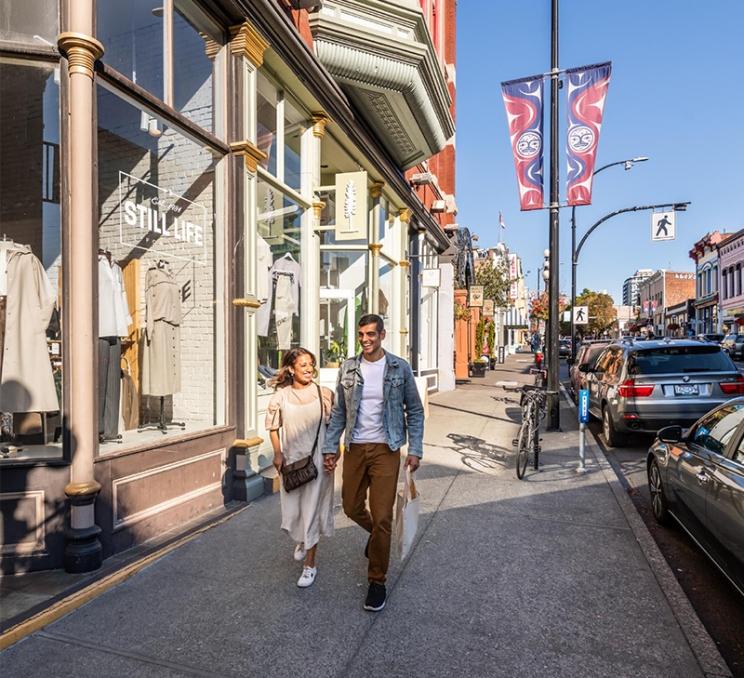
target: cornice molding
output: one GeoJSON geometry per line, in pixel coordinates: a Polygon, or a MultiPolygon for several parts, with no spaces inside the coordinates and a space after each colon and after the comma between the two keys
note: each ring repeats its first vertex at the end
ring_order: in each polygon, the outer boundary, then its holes
{"type": "Polygon", "coordinates": [[[250,22],[246,21],[239,25],[229,28],[230,38],[230,51],[234,54],[245,56],[256,68],[260,68],[263,64],[263,57],[266,49],[270,46],[268,42],[250,22]]]}

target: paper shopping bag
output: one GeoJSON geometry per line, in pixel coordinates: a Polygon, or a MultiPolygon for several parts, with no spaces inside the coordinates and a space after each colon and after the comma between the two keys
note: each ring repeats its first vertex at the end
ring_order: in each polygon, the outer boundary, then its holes
{"type": "Polygon", "coordinates": [[[406,558],[413,544],[417,532],[420,506],[420,498],[411,472],[407,468],[403,490],[398,492],[396,511],[395,534],[396,552],[401,559],[406,558]]]}

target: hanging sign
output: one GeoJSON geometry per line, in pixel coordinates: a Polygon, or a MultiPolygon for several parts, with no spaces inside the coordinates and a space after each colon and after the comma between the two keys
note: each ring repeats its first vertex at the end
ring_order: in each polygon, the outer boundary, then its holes
{"type": "Polygon", "coordinates": [[[431,269],[422,269],[422,286],[432,288],[439,288],[440,286],[441,273],[439,268],[435,268],[431,269]]]}
{"type": "Polygon", "coordinates": [[[667,212],[660,212],[652,213],[651,218],[651,241],[657,241],[674,240],[676,236],[675,221],[675,211],[669,211],[667,212]]]}
{"type": "Polygon", "coordinates": [[[335,188],[335,241],[341,241],[367,239],[368,213],[368,201],[367,172],[360,172],[340,173],[336,175],[335,188]]]}
{"type": "Polygon", "coordinates": [[[495,314],[495,307],[493,299],[485,299],[483,302],[483,308],[482,313],[484,317],[489,317],[493,318],[495,314]]]}
{"type": "Polygon", "coordinates": [[[483,286],[471,286],[469,289],[469,307],[483,307],[484,297],[484,290],[483,286]]]}
{"type": "Polygon", "coordinates": [[[579,325],[588,324],[588,306],[576,306],[573,311],[574,311],[574,324],[579,325]]]}

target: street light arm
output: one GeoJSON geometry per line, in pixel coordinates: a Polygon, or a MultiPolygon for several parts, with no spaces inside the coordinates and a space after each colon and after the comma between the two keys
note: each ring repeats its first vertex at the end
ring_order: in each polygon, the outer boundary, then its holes
{"type": "Polygon", "coordinates": [[[573,264],[575,265],[578,261],[579,255],[584,244],[587,239],[596,228],[609,219],[620,214],[629,212],[653,210],[668,207],[674,207],[677,205],[686,205],[690,203],[666,203],[658,204],[623,208],[612,212],[602,217],[590,227],[581,239],[575,251],[573,264]]]}

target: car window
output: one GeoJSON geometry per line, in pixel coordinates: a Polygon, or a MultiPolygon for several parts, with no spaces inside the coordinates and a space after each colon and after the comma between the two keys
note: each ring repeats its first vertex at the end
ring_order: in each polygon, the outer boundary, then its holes
{"type": "Polygon", "coordinates": [[[715,345],[701,345],[699,346],[672,346],[641,350],[634,353],[631,358],[628,371],[630,375],[648,375],[678,373],[688,373],[718,371],[732,371],[736,369],[728,355],[715,345]]]}
{"type": "Polygon", "coordinates": [[[595,365],[598,359],[605,347],[599,347],[595,348],[589,348],[586,352],[585,356],[583,359],[587,364],[591,366],[595,365]]]}
{"type": "Polygon", "coordinates": [[[596,372],[604,372],[609,364],[613,356],[613,352],[607,348],[598,358],[596,364],[596,372]]]}
{"type": "Polygon", "coordinates": [[[706,415],[690,432],[690,439],[699,445],[711,451],[723,455],[727,444],[733,435],[738,425],[744,417],[744,403],[730,403],[706,415]]]}
{"type": "Polygon", "coordinates": [[[611,351],[612,357],[605,371],[605,376],[610,379],[616,379],[620,372],[622,365],[622,351],[618,349],[615,349],[611,351]]]}

